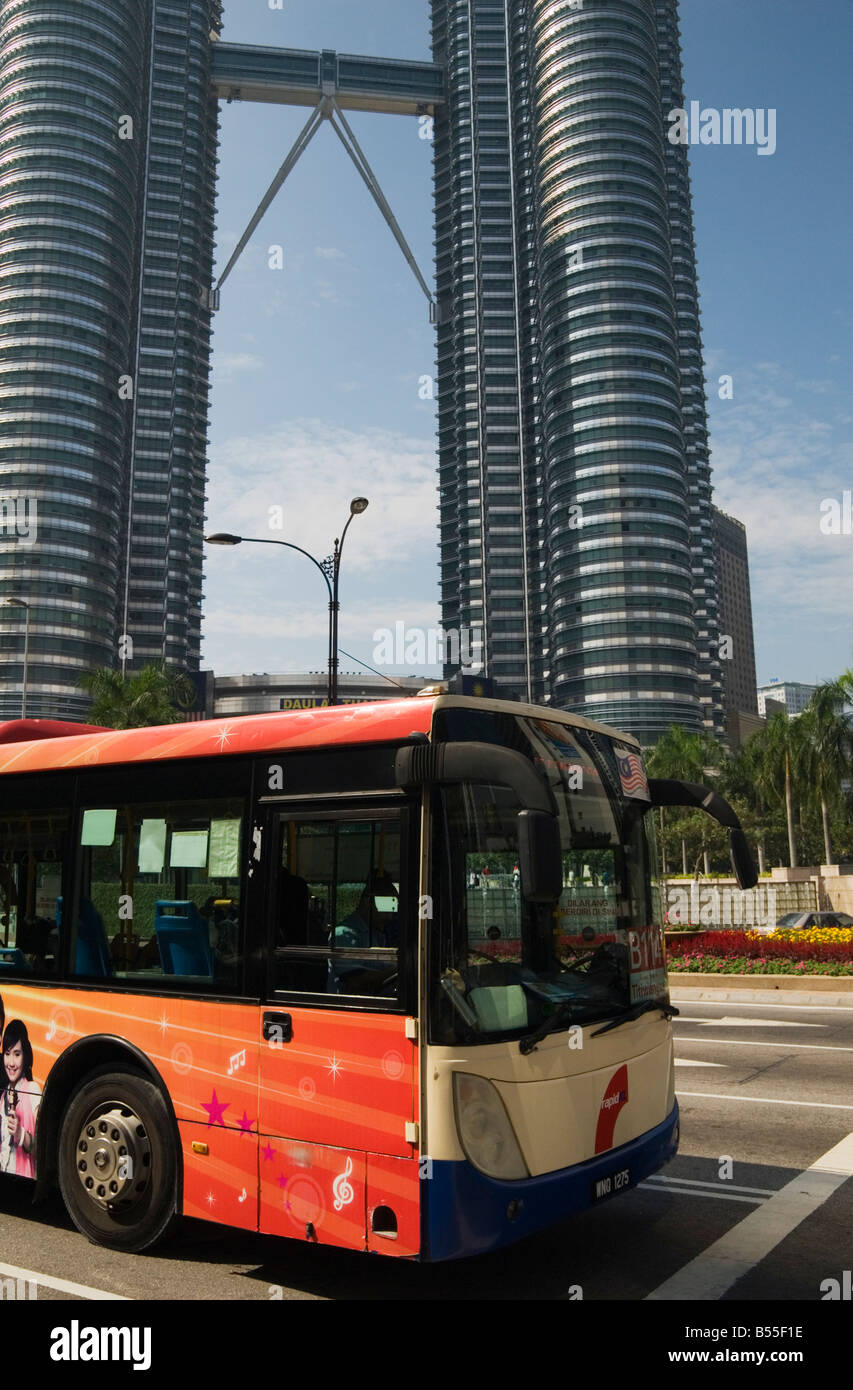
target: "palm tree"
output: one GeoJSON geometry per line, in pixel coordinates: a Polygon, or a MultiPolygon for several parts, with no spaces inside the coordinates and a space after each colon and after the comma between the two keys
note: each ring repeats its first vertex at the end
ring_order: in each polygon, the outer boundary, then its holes
{"type": "Polygon", "coordinates": [[[845,699],[845,691],[840,681],[823,683],[813,694],[806,709],[798,719],[802,740],[799,750],[798,767],[820,807],[826,864],[831,863],[830,808],[838,805],[842,792],[842,781],[849,775],[853,761],[853,731],[842,712],[845,699]]]}
{"type": "Polygon", "coordinates": [[[759,745],[753,751],[757,791],[768,801],[783,801],[785,805],[790,868],[799,866],[794,827],[794,769],[802,767],[803,730],[798,719],[790,719],[785,711],[780,711],[770,717],[765,728],[748,741],[759,745]]]}
{"type": "Polygon", "coordinates": [[[109,668],[94,669],[81,677],[80,685],[93,699],[90,721],[112,729],[124,729],[181,722],[195,703],[195,688],[187,675],[153,663],[131,676],[123,677],[120,671],[109,668]]]}
{"type": "MultiPolygon", "coordinates": [[[[707,769],[719,767],[721,758],[720,749],[711,736],[704,732],[692,733],[677,725],[672,725],[646,756],[646,764],[651,777],[673,779],[702,784],[707,781],[707,769]]],[[[688,874],[686,838],[681,836],[683,874],[688,874]]],[[[662,849],[665,855],[665,831],[664,812],[661,806],[660,815],[662,849]]],[[[702,851],[707,863],[707,855],[703,836],[702,851]]]]}

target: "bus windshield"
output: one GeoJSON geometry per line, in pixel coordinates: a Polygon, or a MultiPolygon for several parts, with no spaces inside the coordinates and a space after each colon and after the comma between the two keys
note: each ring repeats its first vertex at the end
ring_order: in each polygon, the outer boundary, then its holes
{"type": "Polygon", "coordinates": [[[505,786],[471,783],[437,788],[433,803],[433,882],[436,907],[431,936],[431,1040],[436,1043],[489,1042],[525,1035],[553,1017],[556,1028],[608,1019],[642,1000],[668,1002],[653,829],[647,786],[638,751],[607,735],[559,721],[461,709],[445,709],[437,713],[438,737],[502,743],[526,754],[549,782],[559,820],[564,882],[559,903],[541,906],[524,901],[519,866],[518,798],[505,786]]]}

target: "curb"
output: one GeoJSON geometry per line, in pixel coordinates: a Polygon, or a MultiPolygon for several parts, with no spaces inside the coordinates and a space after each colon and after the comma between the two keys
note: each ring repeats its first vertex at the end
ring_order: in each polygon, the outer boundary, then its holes
{"type": "Polygon", "coordinates": [[[843,995],[853,995],[853,976],[755,975],[735,975],[715,973],[668,972],[670,986],[694,988],[717,988],[736,991],[743,989],[773,993],[795,991],[811,993],[833,993],[843,995]]]}
{"type": "Polygon", "coordinates": [[[685,1002],[747,1003],[806,1006],[825,1008],[834,1006],[853,1009],[853,979],[844,977],[812,977],[808,979],[786,977],[732,976],[678,972],[669,974],[669,984],[672,995],[685,1002]],[[760,985],[752,982],[771,980],[783,980],[784,984],[760,985]]]}

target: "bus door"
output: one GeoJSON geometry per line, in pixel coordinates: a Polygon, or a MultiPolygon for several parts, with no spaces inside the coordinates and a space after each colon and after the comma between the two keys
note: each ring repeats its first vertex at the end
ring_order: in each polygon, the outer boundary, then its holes
{"type": "Polygon", "coordinates": [[[409,806],[389,798],[388,803],[318,810],[305,804],[271,812],[264,837],[273,852],[267,856],[267,988],[262,1010],[259,1114],[261,1230],[320,1242],[413,1255],[419,1248],[417,1129],[418,1074],[414,1025],[417,930],[414,816],[409,806]]]}

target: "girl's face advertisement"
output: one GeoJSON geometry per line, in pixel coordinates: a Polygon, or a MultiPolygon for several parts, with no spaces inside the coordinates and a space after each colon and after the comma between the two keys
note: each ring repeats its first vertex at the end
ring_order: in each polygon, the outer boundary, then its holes
{"type": "Polygon", "coordinates": [[[9,1051],[4,1054],[4,1065],[9,1084],[14,1087],[22,1077],[24,1062],[22,1045],[19,1041],[9,1051]]]}

